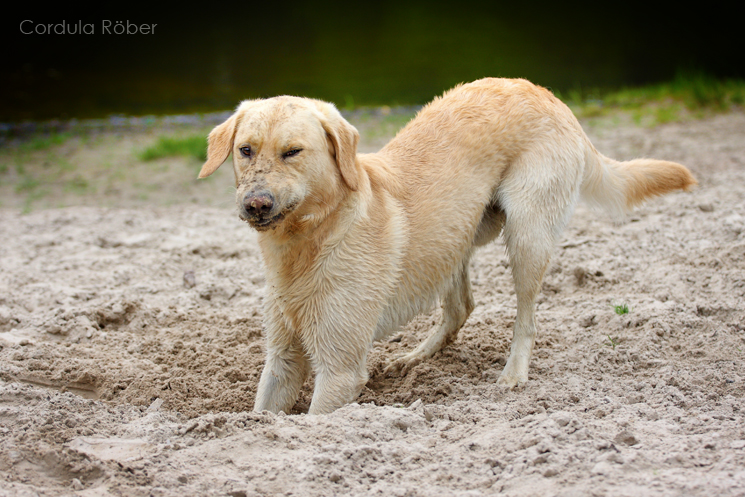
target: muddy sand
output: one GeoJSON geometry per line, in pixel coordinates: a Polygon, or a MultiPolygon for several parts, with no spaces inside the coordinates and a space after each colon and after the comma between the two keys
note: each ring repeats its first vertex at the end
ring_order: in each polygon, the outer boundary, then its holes
{"type": "Polygon", "coordinates": [[[313,384],[307,383],[292,414],[251,413],[264,353],[261,304],[264,281],[256,234],[238,219],[232,206],[230,173],[207,181],[224,198],[163,206],[142,204],[130,208],[83,206],[41,210],[25,214],[7,206],[0,215],[0,494],[21,496],[350,495],[434,496],[523,495],[745,495],[745,113],[733,113],[647,129],[627,123],[585,126],[598,150],[619,160],[649,155],[688,165],[701,183],[693,193],[677,193],[651,201],[619,224],[581,204],[556,250],[536,309],[539,333],[526,387],[503,392],[495,383],[508,353],[517,304],[502,241],[478,251],[470,266],[477,307],[453,344],[401,377],[384,374],[385,361],[417,345],[437,319],[437,311],[420,317],[388,341],[375,345],[369,361],[370,380],[357,402],[326,416],[306,415],[313,384]],[[625,304],[630,312],[618,315],[613,307],[625,304]]]}

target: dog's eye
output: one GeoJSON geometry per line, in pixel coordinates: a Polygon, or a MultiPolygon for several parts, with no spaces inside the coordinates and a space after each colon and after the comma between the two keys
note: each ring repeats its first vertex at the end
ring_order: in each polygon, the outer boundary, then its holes
{"type": "Polygon", "coordinates": [[[293,149],[289,151],[284,153],[282,157],[285,158],[293,157],[294,156],[301,152],[303,150],[298,148],[299,149],[293,149]]]}
{"type": "Polygon", "coordinates": [[[252,151],[251,147],[247,146],[239,148],[239,149],[241,153],[244,157],[251,157],[252,155],[252,151]]]}

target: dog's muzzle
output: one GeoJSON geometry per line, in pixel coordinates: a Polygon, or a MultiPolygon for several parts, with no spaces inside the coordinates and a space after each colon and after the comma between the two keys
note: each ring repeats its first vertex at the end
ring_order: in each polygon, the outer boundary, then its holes
{"type": "Polygon", "coordinates": [[[260,191],[250,191],[244,196],[243,203],[243,207],[248,217],[255,218],[261,218],[266,216],[271,212],[275,202],[274,196],[267,190],[262,190],[260,191]]]}
{"type": "Polygon", "coordinates": [[[261,230],[262,228],[266,229],[278,221],[281,215],[277,215],[274,208],[276,203],[274,195],[269,190],[251,190],[245,194],[241,202],[240,217],[251,224],[255,228],[261,230]]]}

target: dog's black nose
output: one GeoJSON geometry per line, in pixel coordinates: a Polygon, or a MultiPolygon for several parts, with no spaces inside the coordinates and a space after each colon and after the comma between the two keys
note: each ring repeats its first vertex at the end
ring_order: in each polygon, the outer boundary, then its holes
{"type": "Polygon", "coordinates": [[[271,211],[274,204],[274,199],[272,194],[268,191],[251,191],[246,194],[243,201],[243,204],[246,211],[250,216],[261,217],[271,211]]]}

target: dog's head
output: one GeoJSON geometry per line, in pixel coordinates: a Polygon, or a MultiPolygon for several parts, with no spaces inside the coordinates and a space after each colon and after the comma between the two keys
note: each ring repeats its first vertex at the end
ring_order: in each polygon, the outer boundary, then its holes
{"type": "Polygon", "coordinates": [[[300,222],[326,216],[346,192],[359,190],[361,180],[361,169],[356,156],[359,135],[356,129],[346,121],[332,104],[304,98],[283,96],[269,99],[244,101],[228,120],[214,128],[209,135],[207,160],[200,171],[199,178],[210,176],[232,153],[236,185],[239,216],[260,232],[276,228],[288,219],[300,222]]]}

